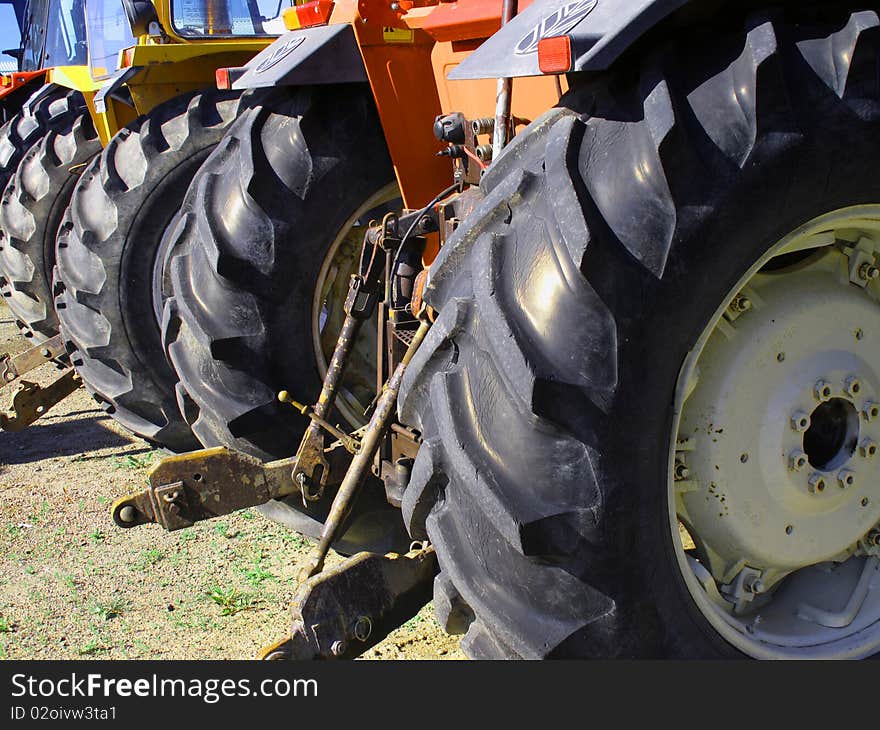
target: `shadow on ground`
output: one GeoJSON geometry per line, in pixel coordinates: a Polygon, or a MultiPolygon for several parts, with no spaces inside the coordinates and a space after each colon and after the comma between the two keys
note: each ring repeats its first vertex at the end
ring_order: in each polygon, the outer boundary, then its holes
{"type": "Polygon", "coordinates": [[[49,417],[39,421],[20,432],[12,433],[0,432],[0,465],[24,464],[54,457],[72,456],[92,450],[127,446],[132,442],[108,428],[104,423],[112,420],[100,410],[81,412],[84,417],[54,421],[49,417]]]}

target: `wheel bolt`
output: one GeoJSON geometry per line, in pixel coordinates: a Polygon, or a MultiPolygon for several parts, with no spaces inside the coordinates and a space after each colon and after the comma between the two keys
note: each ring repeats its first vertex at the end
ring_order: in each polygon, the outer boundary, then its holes
{"type": "Polygon", "coordinates": [[[855,398],[861,391],[861,384],[859,379],[855,377],[849,377],[845,382],[844,387],[846,393],[855,398]]]}
{"type": "Polygon", "coordinates": [[[809,491],[812,493],[820,493],[824,491],[826,487],[826,481],[823,475],[817,472],[812,474],[809,480],[809,491]]]}
{"type": "Polygon", "coordinates": [[[855,484],[855,473],[847,469],[843,469],[838,472],[837,477],[840,487],[844,489],[851,487],[855,484]]]}
{"type": "Polygon", "coordinates": [[[878,448],[877,444],[872,440],[866,439],[859,445],[859,453],[864,458],[873,458],[877,454],[878,448]]]}
{"type": "Polygon", "coordinates": [[[789,468],[793,471],[799,471],[807,465],[808,461],[807,455],[802,450],[794,450],[790,456],[789,461],[789,468]]]}
{"type": "Polygon", "coordinates": [[[748,311],[752,308],[752,303],[750,299],[744,295],[738,294],[733,300],[730,306],[733,311],[740,313],[744,313],[748,311]]]}
{"type": "Polygon", "coordinates": [[[880,406],[872,401],[869,401],[863,406],[862,413],[866,420],[870,421],[880,416],[880,406]]]}
{"type": "Polygon", "coordinates": [[[859,267],[859,277],[864,280],[876,280],[880,275],[880,269],[876,265],[866,262],[859,267]]]}
{"type": "Polygon", "coordinates": [[[829,400],[832,395],[832,389],[829,383],[823,380],[818,380],[814,387],[814,394],[817,399],[822,402],[829,400]]]}
{"type": "Polygon", "coordinates": [[[763,583],[760,578],[756,578],[746,586],[745,586],[748,591],[755,594],[763,593],[765,589],[765,585],[763,583]]]}
{"type": "Polygon", "coordinates": [[[682,481],[687,479],[690,475],[689,469],[684,462],[679,461],[675,463],[674,471],[674,475],[675,481],[682,481]]]}
{"type": "Polygon", "coordinates": [[[804,432],[810,427],[810,416],[806,413],[802,411],[797,411],[791,415],[791,425],[794,430],[798,432],[804,432]]]}

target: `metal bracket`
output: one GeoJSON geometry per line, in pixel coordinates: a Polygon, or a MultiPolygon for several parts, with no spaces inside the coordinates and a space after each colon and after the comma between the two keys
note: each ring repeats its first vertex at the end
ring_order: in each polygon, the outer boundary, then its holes
{"type": "Polygon", "coordinates": [[[382,640],[391,632],[417,613],[431,599],[433,582],[438,566],[433,547],[427,546],[404,555],[390,554],[360,553],[331,568],[324,570],[300,585],[291,606],[292,628],[290,637],[262,650],[260,657],[264,659],[290,659],[294,660],[354,658],[382,640]]]}
{"type": "Polygon", "coordinates": [[[5,384],[10,384],[23,375],[51,360],[63,355],[65,351],[61,336],[57,335],[45,342],[30,348],[24,352],[12,357],[7,353],[0,355],[0,383],[5,384]]]}
{"type": "Polygon", "coordinates": [[[18,390],[13,397],[12,414],[0,413],[0,429],[12,432],[20,431],[34,422],[42,416],[52,407],[79,388],[81,381],[73,369],[69,369],[48,386],[44,387],[28,381],[20,381],[18,390]]]}
{"type": "Polygon", "coordinates": [[[164,459],[150,470],[148,488],[116,500],[111,509],[114,522],[120,527],[127,528],[155,522],[170,531],[181,529],[200,521],[224,515],[300,492],[299,485],[292,478],[294,459],[286,459],[265,463],[254,457],[222,447],[191,452],[164,459]]]}

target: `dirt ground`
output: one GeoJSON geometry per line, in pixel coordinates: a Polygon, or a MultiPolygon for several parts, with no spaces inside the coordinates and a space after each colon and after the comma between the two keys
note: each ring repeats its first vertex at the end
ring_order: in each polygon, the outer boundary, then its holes
{"type": "MultiPolygon", "coordinates": [[[[144,485],[147,469],[160,455],[142,441],[127,434],[81,389],[51,410],[44,418],[20,433],[0,432],[0,658],[19,659],[198,659],[253,658],[261,647],[284,637],[289,630],[288,607],[296,586],[296,575],[311,543],[250,510],[170,534],[155,525],[124,531],[113,525],[108,508],[115,498],[144,485]]],[[[461,659],[457,638],[446,635],[434,619],[430,605],[364,656],[373,659],[461,659]]],[[[4,305],[0,310],[0,351],[20,352],[26,347],[4,305]]],[[[26,377],[45,384],[58,372],[48,365],[26,377]]],[[[0,391],[3,409],[10,404],[12,392],[0,391]]]]}

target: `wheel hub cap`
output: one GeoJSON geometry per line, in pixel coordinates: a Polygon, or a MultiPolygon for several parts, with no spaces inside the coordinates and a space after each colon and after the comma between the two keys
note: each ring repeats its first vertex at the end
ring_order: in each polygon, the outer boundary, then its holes
{"type": "Polygon", "coordinates": [[[670,458],[670,491],[674,522],[684,524],[695,547],[686,555],[679,545],[679,560],[691,591],[704,613],[729,640],[752,655],[778,655],[809,647],[811,655],[850,655],[880,646],[880,631],[865,639],[867,628],[880,621],[880,531],[880,305],[880,290],[875,272],[880,245],[880,207],[841,210],[808,224],[776,246],[736,287],[687,360],[679,383],[676,440],[670,458]]]}

